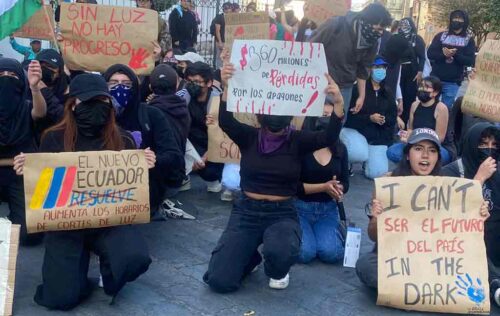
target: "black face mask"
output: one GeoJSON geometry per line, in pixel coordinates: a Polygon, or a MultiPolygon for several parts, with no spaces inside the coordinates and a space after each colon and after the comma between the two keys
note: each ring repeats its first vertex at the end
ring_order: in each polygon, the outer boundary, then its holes
{"type": "Polygon", "coordinates": [[[266,115],[262,115],[259,120],[260,124],[271,132],[275,133],[283,130],[290,125],[292,118],[291,116],[278,116],[266,115]]]}
{"type": "Polygon", "coordinates": [[[184,79],[185,73],[184,75],[185,68],[180,66],[177,66],[176,69],[176,71],[178,75],[180,78],[184,79]]]}
{"type": "Polygon", "coordinates": [[[430,92],[419,90],[417,93],[417,97],[422,103],[426,103],[430,101],[432,99],[431,94],[430,92]]]}
{"type": "Polygon", "coordinates": [[[94,137],[101,136],[104,128],[108,122],[110,118],[112,106],[111,104],[103,101],[94,99],[87,101],[81,103],[75,107],[74,114],[79,133],[87,137],[94,137]]]}
{"type": "Polygon", "coordinates": [[[451,30],[456,31],[457,31],[464,28],[465,23],[464,22],[456,21],[452,21],[450,24],[450,26],[451,30]]]}
{"type": "Polygon", "coordinates": [[[498,149],[494,148],[478,148],[479,158],[481,163],[487,159],[489,157],[493,158],[496,161],[498,161],[500,157],[500,154],[498,149]]]}
{"type": "Polygon", "coordinates": [[[321,117],[317,119],[315,125],[315,130],[317,131],[321,131],[326,130],[328,126],[330,121],[330,117],[321,117]]]}
{"type": "Polygon", "coordinates": [[[186,86],[186,88],[192,98],[196,98],[199,97],[202,91],[202,87],[196,84],[189,82],[186,86]]]}
{"type": "Polygon", "coordinates": [[[41,80],[48,86],[52,86],[54,84],[55,80],[55,75],[53,71],[45,67],[42,67],[42,76],[41,80]]]}
{"type": "Polygon", "coordinates": [[[361,22],[363,20],[360,20],[361,23],[360,28],[361,26],[361,35],[367,43],[372,44],[374,44],[381,36],[380,32],[378,32],[374,30],[372,25],[364,22],[361,22]]]}
{"type": "Polygon", "coordinates": [[[23,94],[23,84],[20,80],[13,77],[7,76],[2,76],[0,79],[0,118],[8,118],[14,114],[18,106],[23,94]]]}

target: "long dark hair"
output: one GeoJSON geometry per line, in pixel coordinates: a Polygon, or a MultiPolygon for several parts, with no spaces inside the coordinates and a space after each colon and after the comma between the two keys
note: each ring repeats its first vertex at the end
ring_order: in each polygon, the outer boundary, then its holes
{"type": "MultiPolygon", "coordinates": [[[[414,175],[412,171],[409,159],[406,159],[412,147],[418,144],[419,143],[415,144],[408,144],[404,147],[403,152],[403,156],[401,160],[395,170],[393,171],[391,176],[410,176],[414,175]]],[[[438,176],[440,174],[441,168],[441,153],[439,149],[441,148],[437,147],[438,153],[438,160],[430,175],[434,176],[438,176]]]]}
{"type": "MultiPolygon", "coordinates": [[[[77,134],[77,124],[74,115],[73,108],[76,104],[76,97],[71,97],[66,101],[65,105],[63,118],[61,122],[47,130],[43,135],[42,139],[50,132],[64,130],[64,152],[71,152],[76,150],[77,134]]],[[[118,151],[124,149],[124,145],[119,128],[116,123],[114,108],[111,108],[110,118],[103,132],[103,138],[104,142],[102,150],[106,150],[118,151]]]]}

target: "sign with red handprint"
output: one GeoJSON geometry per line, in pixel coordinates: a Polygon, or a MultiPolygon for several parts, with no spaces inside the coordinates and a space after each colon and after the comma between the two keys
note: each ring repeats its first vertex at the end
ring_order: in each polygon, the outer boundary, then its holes
{"type": "Polygon", "coordinates": [[[225,21],[225,45],[230,54],[234,40],[239,39],[269,39],[269,16],[264,12],[256,12],[252,13],[230,13],[224,15],[225,21]]]}
{"type": "Polygon", "coordinates": [[[61,27],[62,39],[60,47],[67,66],[72,70],[79,70],[103,72],[112,65],[118,63],[128,65],[139,75],[149,75],[154,67],[153,53],[155,48],[154,42],[157,38],[158,32],[158,13],[153,10],[135,8],[75,3],[61,3],[61,27]]]}
{"type": "Polygon", "coordinates": [[[346,14],[350,10],[351,6],[351,0],[306,0],[304,7],[304,17],[305,17],[313,21],[318,25],[322,24],[324,22],[330,18],[336,16],[341,16],[346,14]]]}

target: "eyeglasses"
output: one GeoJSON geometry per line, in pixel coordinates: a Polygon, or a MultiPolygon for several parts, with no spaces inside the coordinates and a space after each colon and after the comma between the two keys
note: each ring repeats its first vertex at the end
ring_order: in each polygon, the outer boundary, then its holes
{"type": "Polygon", "coordinates": [[[111,80],[108,82],[108,86],[109,88],[114,87],[120,84],[121,84],[129,88],[132,88],[133,84],[133,82],[129,80],[125,80],[121,81],[117,80],[111,80]]]}

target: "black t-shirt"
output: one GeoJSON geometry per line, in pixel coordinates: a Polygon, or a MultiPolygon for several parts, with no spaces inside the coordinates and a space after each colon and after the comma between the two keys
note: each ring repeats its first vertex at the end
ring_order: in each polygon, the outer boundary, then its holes
{"type": "Polygon", "coordinates": [[[224,44],[225,40],[225,21],[224,14],[222,13],[218,15],[217,15],[214,20],[214,23],[220,25],[221,29],[220,30],[221,40],[224,44]]]}
{"type": "Polygon", "coordinates": [[[207,151],[208,147],[208,129],[206,123],[206,119],[208,102],[209,98],[204,102],[198,102],[194,97],[189,104],[188,107],[191,118],[191,126],[189,132],[188,138],[201,156],[207,151]]]}
{"type": "Polygon", "coordinates": [[[348,192],[349,184],[349,175],[347,151],[344,145],[341,145],[343,153],[342,155],[333,154],[331,159],[325,167],[317,161],[313,153],[310,153],[305,156],[302,161],[302,167],[299,186],[298,187],[298,198],[307,202],[327,202],[333,199],[326,193],[318,193],[306,195],[304,191],[303,183],[315,184],[328,182],[335,176],[338,181],[340,181],[344,188],[344,193],[348,192]]]}
{"type": "Polygon", "coordinates": [[[328,146],[336,142],[340,133],[341,123],[337,116],[333,115],[326,130],[322,131],[292,131],[287,141],[277,150],[268,154],[260,154],[259,149],[259,129],[239,122],[234,118],[232,113],[228,112],[226,102],[221,102],[219,117],[219,123],[224,132],[237,144],[241,152],[241,166],[240,171],[241,181],[240,186],[243,191],[260,194],[280,196],[296,196],[303,156],[314,151],[328,146]]]}

